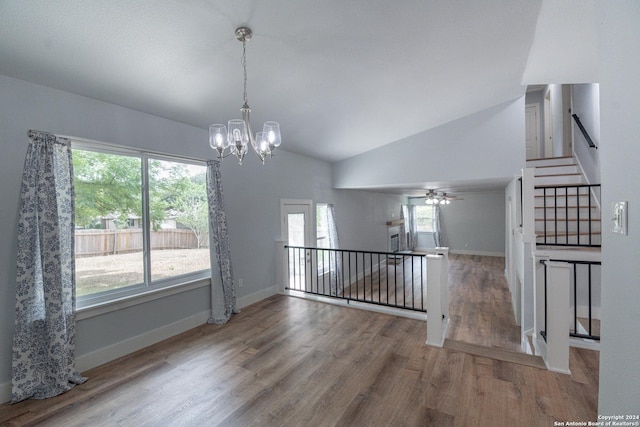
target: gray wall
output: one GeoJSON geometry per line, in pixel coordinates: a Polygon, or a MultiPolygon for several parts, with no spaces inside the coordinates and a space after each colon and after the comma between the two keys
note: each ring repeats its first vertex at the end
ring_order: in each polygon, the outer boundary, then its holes
{"type": "Polygon", "coordinates": [[[601,133],[600,156],[604,218],[612,217],[612,204],[616,201],[629,201],[628,236],[610,233],[611,223],[604,223],[602,262],[602,336],[600,357],[599,414],[640,415],[640,335],[637,330],[640,323],[640,261],[640,176],[638,165],[640,158],[640,145],[637,140],[640,133],[640,82],[637,77],[640,66],[640,33],[637,26],[640,21],[640,2],[633,0],[596,1],[599,36],[601,133]]]}
{"type": "MultiPolygon", "coordinates": [[[[15,296],[17,221],[22,170],[28,142],[27,130],[35,129],[170,154],[176,154],[204,160],[215,157],[208,145],[207,131],[129,109],[6,77],[0,75],[0,184],[0,214],[4,221],[3,238],[0,242],[0,392],[6,392],[10,375],[15,296]]],[[[239,300],[272,290],[275,283],[274,241],[280,237],[280,199],[296,198],[335,203],[342,244],[349,247],[381,250],[386,248],[386,222],[394,213],[398,218],[403,197],[359,191],[334,191],[331,187],[331,167],[328,163],[280,150],[264,167],[256,158],[249,158],[242,167],[230,157],[223,162],[222,173],[235,279],[243,278],[244,287],[236,290],[239,300]]],[[[81,357],[142,335],[153,335],[155,330],[165,328],[206,311],[209,306],[209,289],[204,287],[78,321],[76,347],[76,356],[81,357]]]]}
{"type": "Polygon", "coordinates": [[[408,185],[433,181],[453,181],[487,179],[511,177],[525,165],[524,132],[524,96],[517,100],[508,102],[390,144],[350,158],[334,164],[334,188],[366,188],[378,185],[408,185]]]}
{"type": "MultiPolygon", "coordinates": [[[[572,113],[577,114],[586,130],[597,147],[600,143],[600,109],[599,84],[577,84],[572,86],[573,96],[572,113]]],[[[575,156],[581,165],[587,179],[590,184],[600,184],[600,173],[599,152],[597,149],[589,147],[584,136],[572,118],[573,134],[573,148],[575,156]]]]}
{"type": "Polygon", "coordinates": [[[505,256],[505,191],[488,191],[463,193],[457,194],[463,199],[454,201],[450,204],[441,208],[441,214],[442,244],[449,247],[452,252],[497,255],[505,256]]]}
{"type": "Polygon", "coordinates": [[[340,244],[343,249],[355,249],[386,252],[388,248],[387,221],[400,218],[401,205],[407,203],[407,197],[396,195],[353,190],[336,190],[334,196],[340,244]]]}

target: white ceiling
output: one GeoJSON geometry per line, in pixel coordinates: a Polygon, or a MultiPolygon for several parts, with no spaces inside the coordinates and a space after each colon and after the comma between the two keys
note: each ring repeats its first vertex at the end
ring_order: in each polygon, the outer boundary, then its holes
{"type": "Polygon", "coordinates": [[[562,37],[537,36],[538,17],[544,15],[545,26],[555,25],[567,8],[587,3],[582,0],[397,0],[270,0],[172,0],[0,0],[0,73],[204,128],[239,116],[242,96],[241,44],[233,37],[236,26],[249,25],[255,34],[247,45],[248,93],[254,128],[266,120],[280,121],[283,137],[283,149],[331,161],[344,159],[524,95],[523,77],[527,69],[527,83],[535,83],[538,67],[548,74],[548,65],[563,61],[562,37]],[[562,1],[564,9],[544,6],[562,1]]]}

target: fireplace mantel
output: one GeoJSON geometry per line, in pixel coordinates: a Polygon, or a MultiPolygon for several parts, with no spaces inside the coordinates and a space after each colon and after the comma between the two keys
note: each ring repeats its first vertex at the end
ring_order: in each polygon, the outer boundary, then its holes
{"type": "Polygon", "coordinates": [[[390,227],[402,225],[405,223],[404,219],[393,219],[395,220],[387,221],[386,224],[389,228],[390,227]]]}

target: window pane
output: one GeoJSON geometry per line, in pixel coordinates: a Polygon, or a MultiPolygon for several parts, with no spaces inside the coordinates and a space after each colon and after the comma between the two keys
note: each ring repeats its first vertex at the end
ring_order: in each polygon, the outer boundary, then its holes
{"type": "Polygon", "coordinates": [[[190,273],[210,268],[208,206],[206,191],[206,167],[202,166],[162,160],[150,159],[148,163],[149,173],[149,211],[151,231],[150,237],[151,281],[190,273]]]}
{"type": "Polygon", "coordinates": [[[433,232],[433,214],[434,210],[433,206],[427,205],[416,205],[416,210],[417,232],[433,232]]]}
{"type": "Polygon", "coordinates": [[[75,219],[76,295],[81,296],[128,286],[144,283],[142,218],[141,159],[137,157],[102,153],[73,149],[73,159],[75,190],[75,219]]]}

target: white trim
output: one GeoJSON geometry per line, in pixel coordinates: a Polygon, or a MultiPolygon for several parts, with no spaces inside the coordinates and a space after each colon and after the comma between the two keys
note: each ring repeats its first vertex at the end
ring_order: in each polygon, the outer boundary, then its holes
{"type": "Polygon", "coordinates": [[[135,294],[80,308],[76,312],[76,320],[83,320],[129,307],[146,303],[158,299],[204,287],[210,286],[211,278],[198,279],[191,282],[174,285],[156,289],[151,289],[146,292],[135,294]]]}
{"type": "Polygon", "coordinates": [[[569,340],[569,344],[571,347],[580,348],[591,350],[600,351],[600,342],[593,340],[571,337],[569,340]]]}
{"type": "Polygon", "coordinates": [[[206,323],[211,311],[207,310],[191,316],[157,328],[97,350],[80,356],[76,357],[76,367],[79,373],[101,365],[149,346],[189,330],[206,323]]]}
{"type": "Polygon", "coordinates": [[[275,285],[270,287],[239,298],[238,297],[237,304],[238,308],[243,308],[263,300],[278,293],[277,291],[278,287],[275,285]]]}
{"type": "MultiPolygon", "coordinates": [[[[533,349],[532,347],[531,349],[528,338],[530,336],[534,336],[534,328],[532,328],[520,333],[522,334],[521,342],[521,350],[525,353],[530,354],[531,350],[535,351],[535,344],[533,349]]],[[[532,341],[534,341],[533,338],[532,341]]]]}
{"type": "Polygon", "coordinates": [[[450,249],[449,253],[453,254],[470,255],[488,256],[501,257],[505,257],[505,253],[503,252],[486,251],[468,250],[464,250],[450,249]]]}
{"type": "Polygon", "coordinates": [[[315,217],[314,204],[313,200],[309,199],[280,199],[280,207],[281,229],[281,240],[287,241],[287,234],[288,230],[285,229],[285,224],[284,220],[285,214],[285,206],[290,205],[304,205],[309,207],[310,222],[309,225],[309,235],[304,237],[309,240],[308,244],[311,245],[311,240],[315,237],[315,232],[310,229],[312,229],[311,224],[315,224],[315,217]]]}

